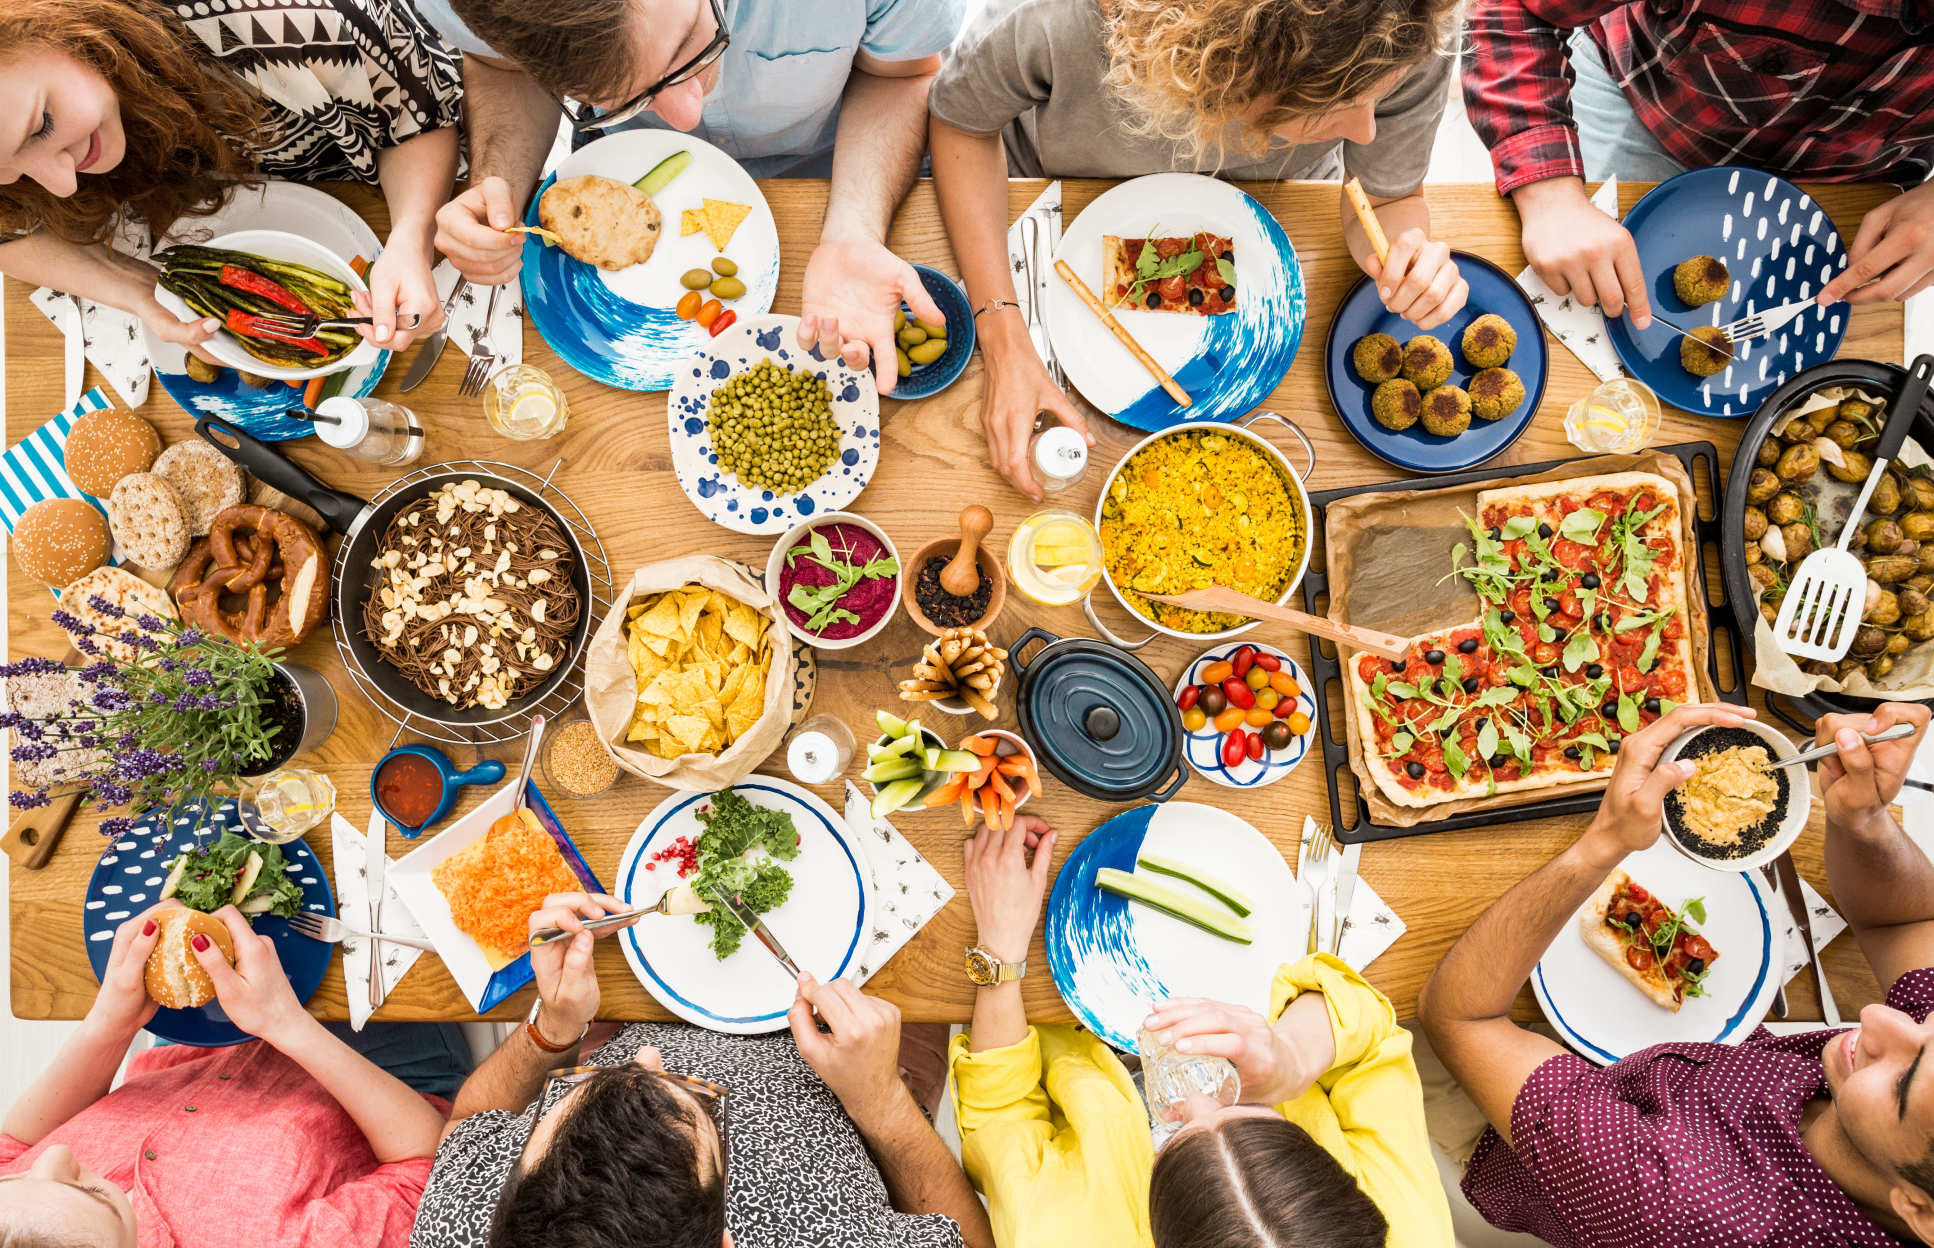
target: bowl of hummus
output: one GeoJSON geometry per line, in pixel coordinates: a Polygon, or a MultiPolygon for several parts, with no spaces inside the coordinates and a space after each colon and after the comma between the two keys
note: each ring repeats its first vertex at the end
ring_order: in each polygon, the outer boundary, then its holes
{"type": "Polygon", "coordinates": [[[1664,830],[1674,846],[1693,860],[1720,870],[1748,871],[1768,863],[1787,850],[1806,827],[1813,795],[1805,769],[1778,768],[1774,764],[1799,752],[1779,730],[1751,720],[1738,726],[1699,727],[1681,736],[1668,747],[1660,762],[1683,761],[1694,764],[1694,774],[1667,795],[1663,809],[1664,830]]]}
{"type": "Polygon", "coordinates": [[[900,596],[901,575],[896,548],[881,527],[853,513],[835,512],[797,525],[782,536],[769,555],[765,579],[768,591],[781,605],[793,635],[818,650],[844,649],[861,644],[876,635],[892,617],[900,596]]]}

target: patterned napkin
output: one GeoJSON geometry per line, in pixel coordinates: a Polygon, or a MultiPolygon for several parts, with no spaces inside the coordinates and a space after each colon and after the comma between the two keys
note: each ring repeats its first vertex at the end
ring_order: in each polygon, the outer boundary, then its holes
{"type": "MultiPolygon", "coordinates": [[[[1810,929],[1816,950],[1824,950],[1827,945],[1848,927],[1847,922],[1833,910],[1813,886],[1802,877],[1799,884],[1808,909],[1810,929]]],[[[1783,924],[1780,937],[1786,964],[1784,979],[1790,981],[1804,973],[1811,977],[1797,923],[1781,898],[1774,898],[1773,903],[1783,924]]]]}
{"type": "MultiPolygon", "coordinates": [[[[1550,332],[1603,382],[1627,375],[1605,333],[1605,316],[1597,309],[1576,304],[1569,295],[1560,296],[1528,266],[1516,278],[1550,332]]],[[[1618,206],[1618,181],[1614,178],[1607,180],[1591,198],[1593,204],[1617,221],[1621,216],[1618,206]]]]}
{"type": "MultiPolygon", "coordinates": [[[[371,845],[382,846],[386,826],[382,816],[372,810],[368,833],[360,835],[340,813],[331,816],[332,858],[335,867],[337,914],[349,925],[360,929],[368,926],[369,895],[366,883],[366,866],[371,845]]],[[[340,945],[352,1029],[360,1032],[373,1012],[368,1000],[370,964],[367,943],[359,938],[347,938],[340,945]]],[[[389,859],[384,874],[386,893],[383,909],[383,928],[387,933],[427,940],[426,933],[394,891],[395,859],[389,859]]],[[[408,947],[383,941],[381,972],[384,998],[424,953],[408,947]]]]}
{"type": "MultiPolygon", "coordinates": [[[[130,408],[139,408],[147,398],[152,371],[141,320],[130,313],[82,298],[79,302],[82,311],[84,354],[130,408]]],[[[30,301],[65,334],[71,332],[73,304],[66,294],[43,286],[30,294],[30,301]]]]}
{"type": "Polygon", "coordinates": [[[1053,370],[1056,366],[1045,323],[1049,286],[1053,273],[1053,260],[1062,235],[1062,183],[1057,180],[1050,183],[1007,232],[1007,242],[1017,299],[1037,351],[1053,370]],[[1030,280],[1027,265],[1028,242],[1037,228],[1039,244],[1038,262],[1030,280]]]}
{"type": "Polygon", "coordinates": [[[873,888],[872,930],[852,981],[863,985],[952,899],[956,891],[889,821],[872,817],[869,804],[851,780],[845,785],[845,819],[849,832],[859,838],[871,868],[873,888]]]}
{"type": "MultiPolygon", "coordinates": [[[[1339,957],[1351,967],[1362,972],[1393,945],[1407,930],[1406,925],[1360,873],[1343,928],[1339,957]]],[[[1297,874],[1299,881],[1304,878],[1306,851],[1315,820],[1306,815],[1297,857],[1297,874]]],[[[1340,866],[1340,856],[1347,847],[1338,847],[1339,862],[1331,864],[1333,870],[1340,866]]],[[[1309,913],[1305,910],[1302,917],[1303,924],[1307,924],[1309,913]]]]}
{"type": "MultiPolygon", "coordinates": [[[[512,281],[498,298],[488,338],[497,350],[497,369],[522,363],[525,313],[520,283],[512,281]]],[[[489,307],[491,288],[473,284],[466,288],[449,314],[448,329],[449,343],[467,356],[473,351],[484,316],[489,307]]],[[[447,301],[460,276],[448,261],[441,261],[433,272],[440,300],[447,301]]]]}
{"type": "MultiPolygon", "coordinates": [[[[85,413],[113,406],[111,400],[98,386],[86,392],[72,408],[48,421],[0,456],[0,520],[11,535],[22,514],[36,502],[59,498],[84,498],[100,508],[101,504],[76,487],[65,471],[65,441],[75,422],[85,413]]],[[[118,564],[122,558],[117,544],[110,552],[109,564],[118,564]]]]}

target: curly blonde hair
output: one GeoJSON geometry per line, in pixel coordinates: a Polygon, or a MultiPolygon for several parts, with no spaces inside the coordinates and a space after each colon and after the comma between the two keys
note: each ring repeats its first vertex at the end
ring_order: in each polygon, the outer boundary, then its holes
{"type": "Polygon", "coordinates": [[[1232,145],[1250,152],[1269,146],[1271,130],[1295,118],[1322,115],[1360,96],[1391,74],[1437,54],[1456,0],[1114,0],[1105,17],[1105,39],[1111,65],[1105,81],[1143,116],[1143,131],[1206,149],[1232,145]]]}

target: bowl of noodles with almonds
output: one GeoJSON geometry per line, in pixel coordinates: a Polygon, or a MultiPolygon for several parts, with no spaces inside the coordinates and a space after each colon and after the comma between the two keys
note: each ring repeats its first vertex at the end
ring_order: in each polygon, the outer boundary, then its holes
{"type": "Polygon", "coordinates": [[[1661,764],[1682,760],[1694,764],[1694,774],[1668,793],[1662,808],[1666,838],[1688,858],[1715,869],[1747,872],[1772,861],[1791,846],[1807,825],[1813,795],[1804,768],[1778,768],[1773,765],[1799,753],[1779,730],[1751,720],[1736,726],[1711,726],[1692,729],[1672,742],[1661,757],[1661,764]]]}

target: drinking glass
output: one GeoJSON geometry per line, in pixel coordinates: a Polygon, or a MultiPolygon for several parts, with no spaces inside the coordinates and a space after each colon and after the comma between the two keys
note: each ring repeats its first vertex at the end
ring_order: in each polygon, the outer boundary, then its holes
{"type": "Polygon", "coordinates": [[[1632,453],[1644,448],[1658,432],[1662,416],[1658,397],[1645,383],[1629,377],[1619,377],[1600,385],[1571,406],[1564,423],[1568,441],[1577,448],[1592,453],[1632,453]]]}
{"type": "Polygon", "coordinates": [[[1154,1147],[1158,1151],[1184,1124],[1182,1109],[1191,1096],[1206,1095],[1225,1108],[1239,1102],[1241,1087],[1239,1076],[1232,1062],[1220,1057],[1179,1053],[1144,1027],[1137,1032],[1137,1050],[1141,1057],[1145,1100],[1150,1119],[1154,1147]]]}

